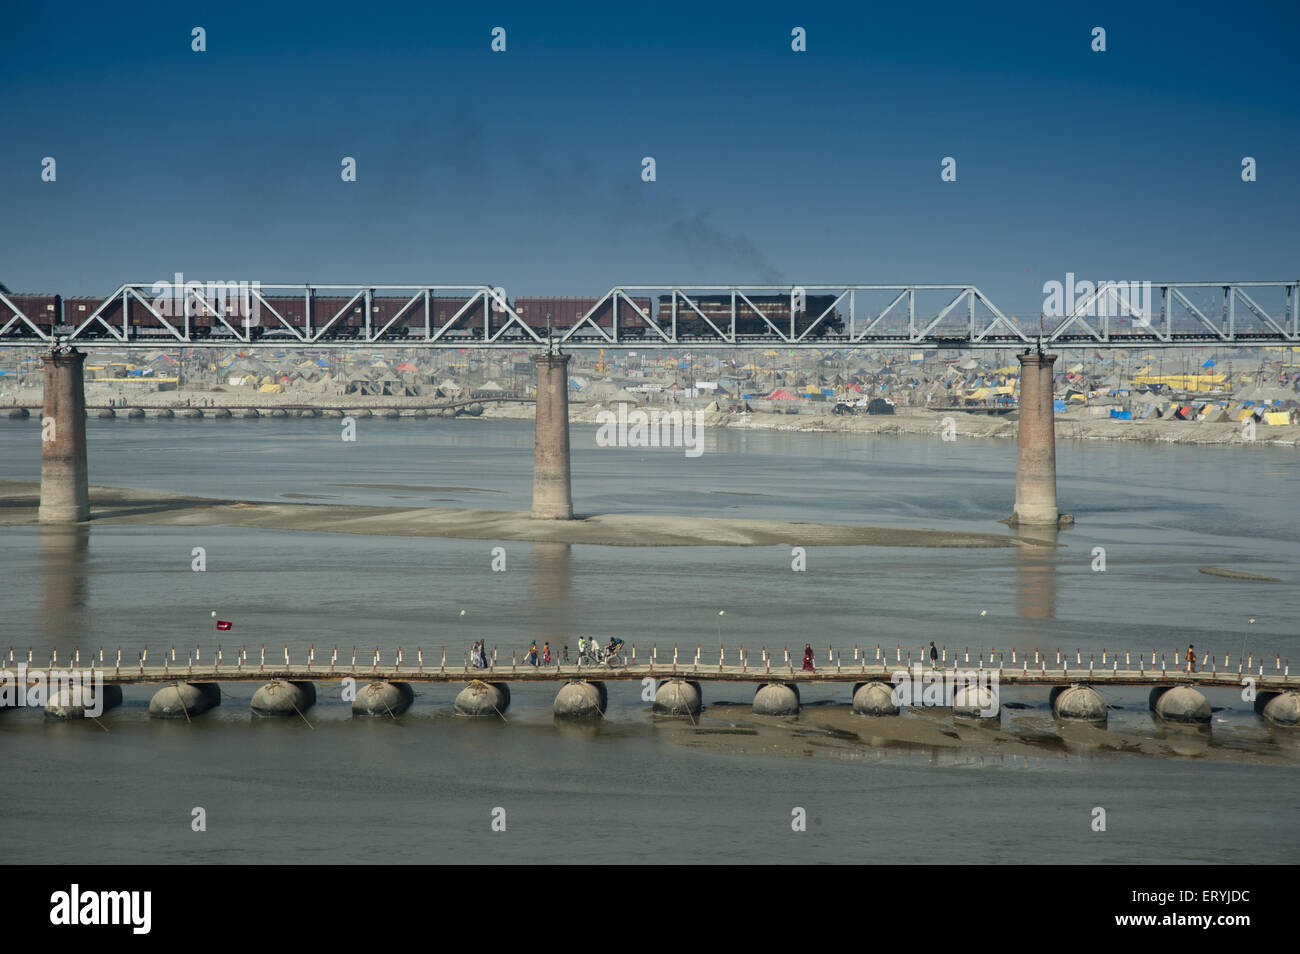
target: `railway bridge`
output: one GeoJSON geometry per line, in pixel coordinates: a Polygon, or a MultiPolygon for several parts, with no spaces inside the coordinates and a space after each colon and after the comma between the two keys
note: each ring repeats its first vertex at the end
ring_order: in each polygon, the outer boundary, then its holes
{"type": "Polygon", "coordinates": [[[972,285],[614,286],[598,299],[510,299],[499,285],[298,285],[182,281],[124,284],[103,300],[0,294],[0,346],[42,346],[45,377],[40,522],[74,523],[90,519],[85,434],[84,349],[248,348],[403,348],[537,349],[533,518],[572,520],[568,410],[568,349],[813,349],[826,347],[1020,349],[1021,376],[1015,497],[1010,524],[1053,528],[1073,521],[1058,510],[1055,474],[1052,347],[1241,347],[1300,345],[1300,282],[1091,283],[1072,300],[1068,313],[1021,324],[972,285]]]}

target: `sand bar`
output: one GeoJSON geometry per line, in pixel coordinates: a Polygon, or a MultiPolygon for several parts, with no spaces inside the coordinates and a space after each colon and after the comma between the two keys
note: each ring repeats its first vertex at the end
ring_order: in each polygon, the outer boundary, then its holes
{"type": "MultiPolygon", "coordinates": [[[[525,512],[486,509],[364,506],[309,503],[264,503],[213,499],[132,489],[95,486],[90,488],[92,525],[218,526],[381,535],[548,542],[618,546],[759,546],[783,544],[805,546],[884,546],[962,548],[1007,547],[1017,545],[1014,537],[1003,534],[836,524],[634,514],[585,515],[571,521],[534,520],[525,512]]],[[[36,482],[0,481],[0,526],[36,524],[40,488],[36,482]]]]}

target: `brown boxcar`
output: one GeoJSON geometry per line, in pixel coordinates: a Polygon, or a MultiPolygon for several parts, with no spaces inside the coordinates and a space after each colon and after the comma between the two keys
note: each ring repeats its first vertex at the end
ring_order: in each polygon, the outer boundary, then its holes
{"type": "Polygon", "coordinates": [[[449,338],[483,339],[484,303],[481,297],[472,300],[468,297],[433,297],[430,302],[433,310],[432,323],[433,332],[450,321],[468,301],[469,305],[443,337],[449,338]]]}
{"type": "MultiPolygon", "coordinates": [[[[60,296],[52,294],[11,294],[6,296],[29,321],[36,325],[46,334],[52,334],[60,316],[60,296]]],[[[34,334],[28,324],[22,321],[17,321],[4,333],[6,337],[25,337],[34,334]]],[[[0,329],[8,324],[16,315],[15,311],[0,300],[0,329]]]]}
{"type": "MultiPolygon", "coordinates": [[[[121,296],[115,296],[106,303],[102,297],[83,296],[63,298],[63,307],[64,323],[74,330],[84,324],[102,303],[106,304],[99,317],[116,331],[120,333],[122,324],[121,296]]],[[[94,322],[83,330],[81,337],[89,338],[109,336],[109,331],[97,322],[94,322]]]]}
{"type": "MultiPolygon", "coordinates": [[[[614,303],[612,299],[561,297],[519,298],[514,303],[515,310],[522,320],[541,335],[545,335],[549,323],[553,333],[560,334],[568,331],[595,309],[590,319],[601,329],[612,330],[614,319],[614,303]]],[[[644,320],[626,302],[619,300],[618,314],[620,333],[639,334],[646,326],[644,320]]],[[[576,333],[576,337],[599,336],[589,322],[584,322],[576,333]]],[[[651,301],[648,297],[632,299],[646,314],[650,314],[651,301]]]]}
{"type": "Polygon", "coordinates": [[[381,329],[388,326],[381,339],[404,338],[410,333],[422,334],[424,325],[424,304],[422,295],[415,296],[416,300],[412,302],[412,295],[374,295],[371,303],[372,311],[371,326],[373,334],[379,335],[381,329]]]}
{"type": "Polygon", "coordinates": [[[304,295],[280,295],[274,296],[263,293],[266,303],[254,301],[259,326],[267,330],[287,331],[276,314],[281,317],[293,328],[303,333],[306,325],[306,304],[304,295]]]}
{"type": "Polygon", "coordinates": [[[365,327],[364,298],[359,298],[350,304],[351,297],[313,296],[312,303],[312,324],[313,334],[320,332],[324,339],[350,339],[362,336],[365,327]]]}

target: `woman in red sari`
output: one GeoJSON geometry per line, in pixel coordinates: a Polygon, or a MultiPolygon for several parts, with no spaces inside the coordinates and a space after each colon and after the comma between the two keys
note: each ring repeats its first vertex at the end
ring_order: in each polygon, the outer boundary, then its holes
{"type": "Polygon", "coordinates": [[[814,657],[813,650],[810,644],[806,644],[802,668],[808,671],[814,671],[814,657]]]}

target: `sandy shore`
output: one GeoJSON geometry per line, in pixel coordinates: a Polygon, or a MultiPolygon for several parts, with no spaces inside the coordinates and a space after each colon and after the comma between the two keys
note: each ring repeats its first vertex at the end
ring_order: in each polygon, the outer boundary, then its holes
{"type": "MultiPolygon", "coordinates": [[[[571,521],[534,520],[525,512],[455,508],[378,507],[345,505],[261,503],[220,500],[129,489],[94,486],[90,489],[92,520],[95,525],[232,526],[268,529],[401,536],[546,542],[616,546],[761,546],[783,544],[805,546],[878,546],[964,548],[1006,547],[1018,544],[1010,535],[832,524],[625,514],[585,515],[571,521]]],[[[28,525],[37,523],[39,483],[22,481],[0,481],[0,525],[28,525]]]]}
{"type": "MultiPolygon", "coordinates": [[[[757,430],[874,435],[904,435],[940,437],[950,418],[956,439],[985,439],[1016,440],[1019,422],[1004,417],[958,412],[939,412],[916,408],[899,408],[896,414],[878,416],[861,414],[838,416],[829,413],[788,415],[773,413],[707,413],[704,418],[705,427],[757,430]]],[[[1215,424],[1172,420],[1125,421],[1077,416],[1079,411],[1056,417],[1056,440],[1105,440],[1198,445],[1246,445],[1241,424],[1224,422],[1215,424]]],[[[1300,425],[1274,427],[1258,425],[1253,446],[1300,446],[1300,425]]],[[[533,419],[534,410],[531,405],[486,406],[482,419],[533,419]]],[[[571,409],[570,420],[574,423],[595,424],[602,405],[594,404],[571,409]]]]}
{"type": "Polygon", "coordinates": [[[798,757],[821,756],[855,761],[913,757],[939,765],[1020,759],[1074,759],[1110,756],[1114,757],[1193,758],[1209,761],[1251,764],[1295,764],[1300,756],[1300,737],[1255,724],[1190,727],[1153,724],[1150,714],[1137,707],[1113,707],[1106,725],[1059,723],[1043,707],[1004,706],[1000,721],[990,724],[954,719],[950,708],[913,708],[899,716],[872,718],[853,714],[847,705],[806,705],[797,717],[755,716],[747,705],[707,705],[695,726],[684,720],[663,720],[657,728],[678,744],[726,754],[798,757]]]}

